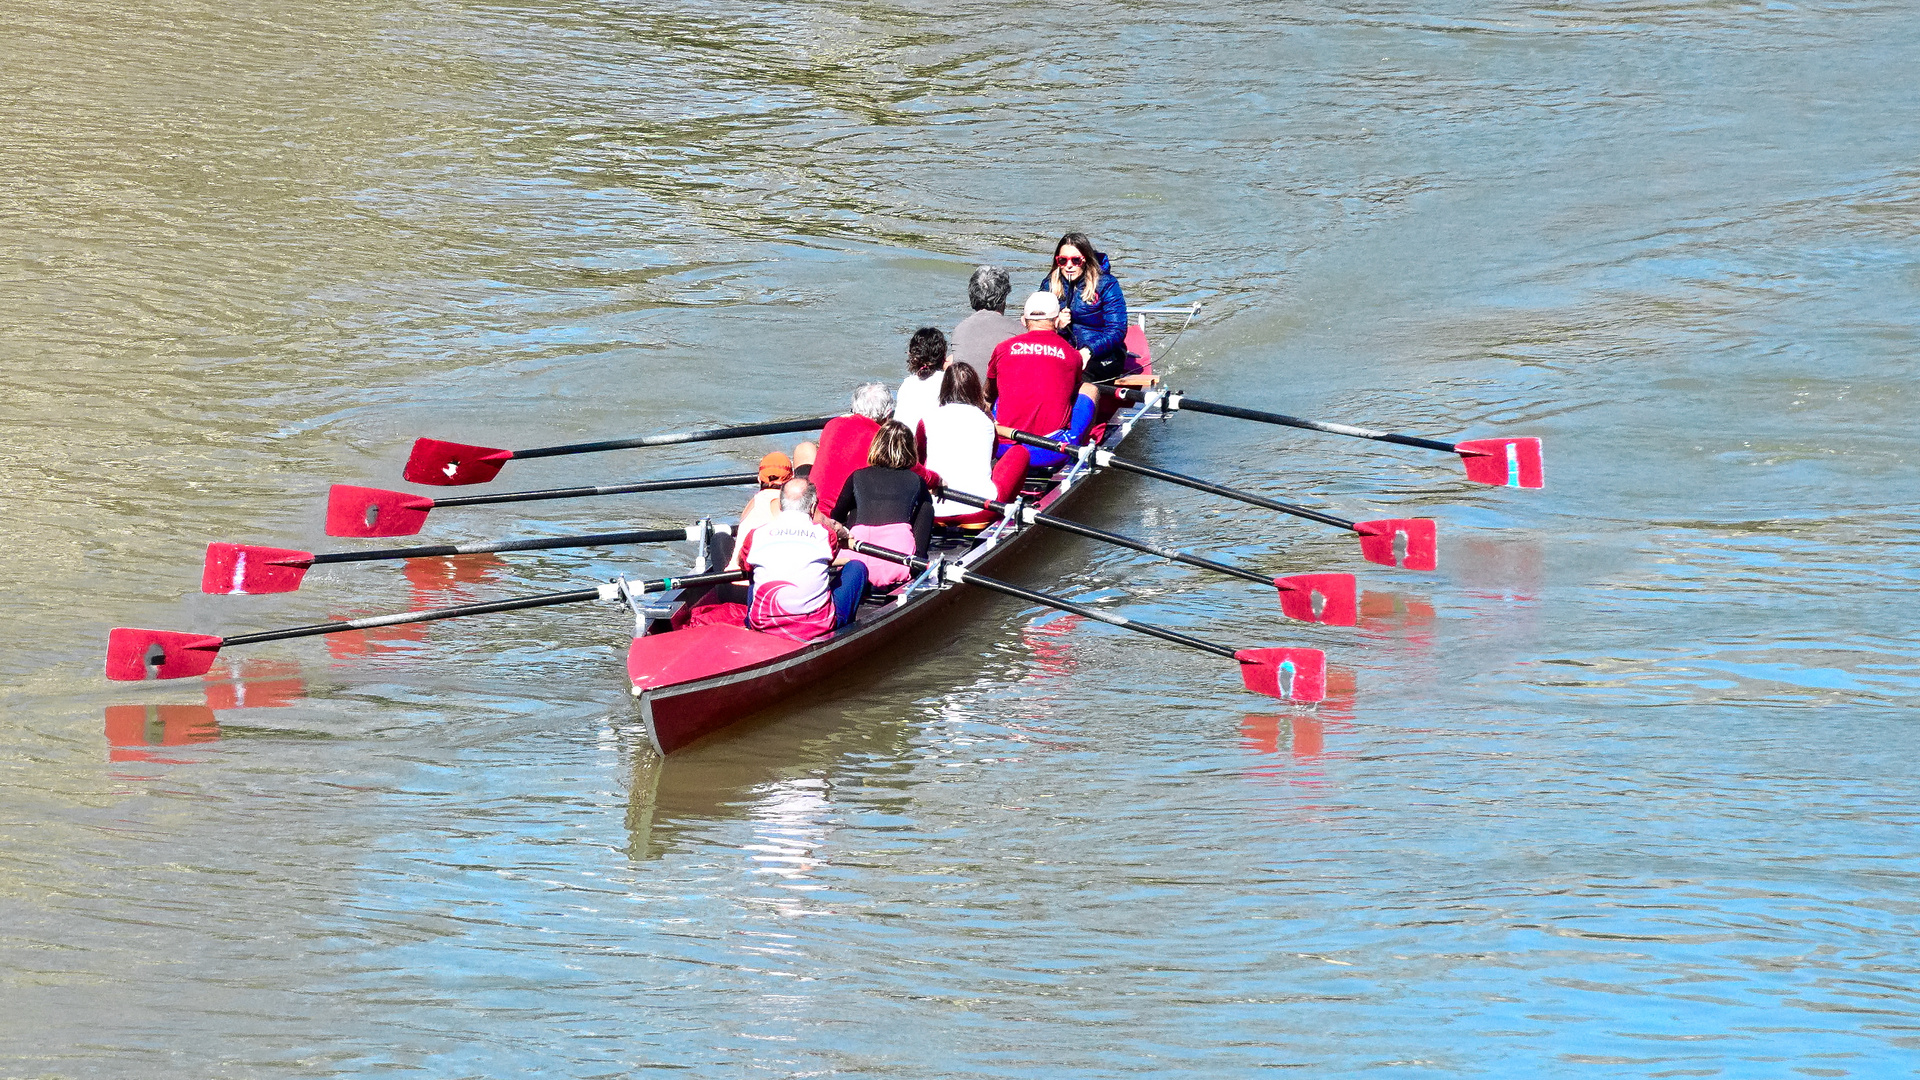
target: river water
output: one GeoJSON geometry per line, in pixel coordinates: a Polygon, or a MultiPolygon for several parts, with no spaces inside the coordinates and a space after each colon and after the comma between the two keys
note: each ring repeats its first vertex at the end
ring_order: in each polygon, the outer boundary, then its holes
{"type": "MultiPolygon", "coordinates": [[[[0,1075],[24,1077],[525,1076],[1234,1076],[1293,1066],[1311,1075],[1889,1076],[1920,1062],[1916,739],[1915,354],[1920,327],[1920,15],[1907,3],[1714,2],[1029,4],[245,2],[11,3],[0,58],[0,418],[6,426],[0,648],[0,1075]],[[906,334],[962,316],[966,274],[983,259],[1034,277],[1064,228],[1095,234],[1135,303],[1204,303],[1162,370],[1196,396],[1446,438],[1525,433],[1547,440],[1545,491],[1475,487],[1449,456],[1188,413],[1151,427],[1133,456],[1358,518],[1422,514],[1442,522],[1438,573],[1365,565],[1341,533],[1118,475],[1078,506],[1087,521],[1276,571],[1357,571],[1365,614],[1357,630],[1283,623],[1269,594],[1076,540],[1039,545],[1019,580],[1232,643],[1326,648],[1337,689],[1311,711],[1248,696],[1214,658],[992,599],[905,647],[921,657],[847,679],[662,762],[649,756],[619,675],[626,617],[595,606],[229,650],[209,681],[110,685],[99,674],[106,629],[119,624],[226,633],[540,591],[684,566],[682,550],[556,552],[413,567],[321,567],[295,594],[233,599],[197,593],[201,546],[221,539],[325,550],[319,507],[331,482],[390,486],[415,435],[524,447],[835,410],[856,381],[900,376],[906,334]]],[[[696,492],[434,513],[422,543],[657,526],[735,507],[737,494],[696,492]]],[[[733,470],[773,441],[512,463],[494,490],[733,470]]]]}

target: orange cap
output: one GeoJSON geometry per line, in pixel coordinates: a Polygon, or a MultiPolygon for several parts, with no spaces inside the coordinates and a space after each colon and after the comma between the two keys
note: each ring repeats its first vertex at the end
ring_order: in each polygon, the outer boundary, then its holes
{"type": "Polygon", "coordinates": [[[783,484],[792,478],[793,472],[791,461],[786,454],[777,451],[766,454],[760,461],[758,467],[759,481],[762,487],[783,484]]]}

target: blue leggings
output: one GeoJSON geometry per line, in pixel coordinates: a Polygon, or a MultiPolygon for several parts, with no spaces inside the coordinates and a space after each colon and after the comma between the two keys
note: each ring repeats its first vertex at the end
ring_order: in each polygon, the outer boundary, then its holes
{"type": "Polygon", "coordinates": [[[863,562],[853,558],[838,568],[838,581],[831,590],[836,617],[835,627],[846,626],[852,619],[865,594],[868,578],[868,566],[863,562]]]}
{"type": "MultiPolygon", "coordinates": [[[[1085,436],[1097,412],[1098,403],[1097,398],[1076,394],[1072,410],[1067,427],[1047,434],[1048,438],[1078,445],[1085,436]]],[[[1036,448],[1029,448],[1029,467],[1050,469],[1063,464],[1068,457],[1053,451],[1036,448]]]]}

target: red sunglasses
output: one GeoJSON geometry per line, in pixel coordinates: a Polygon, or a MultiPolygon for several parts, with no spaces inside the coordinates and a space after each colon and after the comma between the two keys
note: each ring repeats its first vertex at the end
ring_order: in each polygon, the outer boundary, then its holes
{"type": "Polygon", "coordinates": [[[1084,265],[1086,261],[1083,257],[1077,256],[1058,256],[1054,261],[1056,266],[1064,267],[1084,265]]]}

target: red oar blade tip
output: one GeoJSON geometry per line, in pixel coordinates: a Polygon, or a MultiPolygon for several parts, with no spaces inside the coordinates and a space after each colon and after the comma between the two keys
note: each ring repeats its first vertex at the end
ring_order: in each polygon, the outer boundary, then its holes
{"type": "Polygon", "coordinates": [[[396,491],[346,485],[333,485],[329,491],[325,531],[327,535],[347,537],[384,537],[418,534],[435,502],[431,499],[396,491]]]}
{"type": "Polygon", "coordinates": [[[1537,489],[1544,486],[1542,444],[1539,438],[1524,437],[1464,441],[1456,444],[1456,450],[1462,457],[1468,479],[1481,484],[1537,489]]]}
{"type": "Polygon", "coordinates": [[[1434,519],[1383,519],[1356,523],[1363,558],[1376,564],[1428,571],[1437,569],[1437,527],[1434,519]]]}
{"type": "Polygon", "coordinates": [[[1257,648],[1239,650],[1234,656],[1240,662],[1244,685],[1249,691],[1294,702],[1317,702],[1324,699],[1326,687],[1325,655],[1321,650],[1309,648],[1257,648]]]}
{"type": "Polygon", "coordinates": [[[222,643],[222,638],[198,634],[130,628],[117,628],[110,631],[105,671],[108,678],[117,681],[133,681],[182,678],[205,674],[212,666],[222,643]]]}
{"type": "Polygon", "coordinates": [[[1332,625],[1352,626],[1357,624],[1357,581],[1353,574],[1334,573],[1293,575],[1274,579],[1283,613],[1289,618],[1332,625]]]}
{"type": "Polygon", "coordinates": [[[403,472],[403,479],[413,483],[440,486],[456,486],[483,483],[494,479],[513,452],[509,450],[421,438],[416,441],[403,472]]]}
{"type": "Polygon", "coordinates": [[[297,590],[314,557],[312,553],[299,550],[212,542],[208,547],[203,572],[202,591],[206,593],[232,595],[288,592],[297,590]]]}

